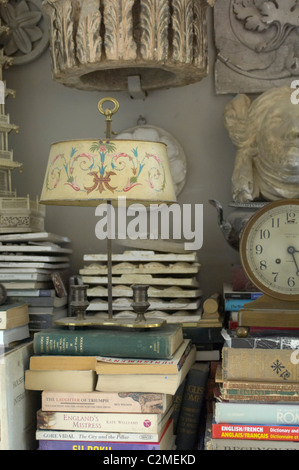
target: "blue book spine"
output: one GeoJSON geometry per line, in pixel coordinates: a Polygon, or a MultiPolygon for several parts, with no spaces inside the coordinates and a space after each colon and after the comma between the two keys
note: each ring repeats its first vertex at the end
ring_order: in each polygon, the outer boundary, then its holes
{"type": "Polygon", "coordinates": [[[244,308],[245,305],[251,302],[256,299],[228,299],[230,300],[225,300],[225,311],[238,311],[243,308],[244,308]]]}

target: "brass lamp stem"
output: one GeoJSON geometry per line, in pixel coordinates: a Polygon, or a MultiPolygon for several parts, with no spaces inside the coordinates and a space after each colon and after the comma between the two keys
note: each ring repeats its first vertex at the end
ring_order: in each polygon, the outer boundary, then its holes
{"type": "MultiPolygon", "coordinates": [[[[108,200],[107,203],[108,234],[107,239],[107,260],[108,282],[108,315],[109,319],[113,319],[112,298],[112,251],[111,228],[111,200],[108,200]]],[[[119,102],[115,98],[109,97],[101,99],[98,103],[98,109],[106,118],[106,137],[108,140],[111,139],[112,132],[111,128],[112,116],[114,114],[118,111],[119,107],[119,102]],[[105,110],[102,105],[107,102],[111,102],[114,104],[114,108],[110,109],[108,106],[105,110]]]]}
{"type": "Polygon", "coordinates": [[[112,297],[112,250],[111,227],[111,200],[108,200],[107,203],[107,258],[107,264],[108,286],[108,315],[109,319],[113,319],[112,297]]]}

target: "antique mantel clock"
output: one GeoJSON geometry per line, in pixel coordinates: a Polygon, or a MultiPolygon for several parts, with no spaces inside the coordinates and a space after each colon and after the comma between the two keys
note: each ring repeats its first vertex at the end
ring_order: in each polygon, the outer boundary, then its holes
{"type": "Polygon", "coordinates": [[[239,313],[238,323],[239,327],[237,335],[246,335],[250,326],[262,326],[284,328],[295,326],[299,315],[299,199],[285,199],[266,204],[253,215],[246,225],[242,234],[240,242],[240,254],[241,262],[246,274],[251,281],[263,294],[260,298],[247,304],[239,313]]]}

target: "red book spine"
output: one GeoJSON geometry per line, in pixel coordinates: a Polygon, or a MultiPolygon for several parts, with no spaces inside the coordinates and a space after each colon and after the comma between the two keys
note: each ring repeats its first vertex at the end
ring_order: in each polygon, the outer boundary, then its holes
{"type": "Polygon", "coordinates": [[[254,425],[248,424],[237,424],[213,423],[212,428],[212,437],[216,439],[232,439],[255,440],[291,441],[299,442],[299,426],[254,425]]]}

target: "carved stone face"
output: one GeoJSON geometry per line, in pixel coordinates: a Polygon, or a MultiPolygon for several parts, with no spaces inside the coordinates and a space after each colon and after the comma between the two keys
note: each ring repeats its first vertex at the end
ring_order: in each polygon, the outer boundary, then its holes
{"type": "Polygon", "coordinates": [[[275,103],[269,108],[257,131],[258,160],[260,165],[267,167],[267,171],[273,174],[279,170],[279,177],[290,182],[299,184],[299,106],[292,104],[290,100],[286,97],[285,99],[275,103]]]}

